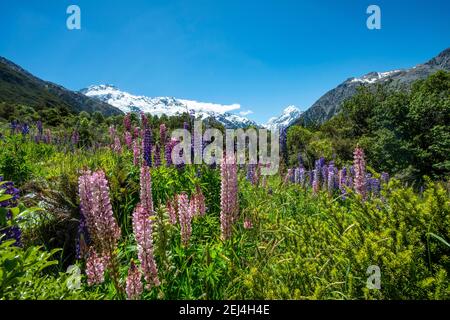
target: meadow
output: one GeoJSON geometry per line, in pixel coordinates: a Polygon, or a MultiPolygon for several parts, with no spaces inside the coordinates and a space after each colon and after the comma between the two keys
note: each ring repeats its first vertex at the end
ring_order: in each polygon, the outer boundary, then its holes
{"type": "Polygon", "coordinates": [[[449,265],[450,214],[448,183],[429,180],[418,190],[366,166],[364,151],[356,147],[353,161],[339,168],[331,161],[317,159],[313,167],[307,168],[300,164],[289,169],[284,165],[276,176],[260,176],[260,167],[253,165],[238,166],[230,161],[217,165],[173,165],[166,152],[173,144],[164,124],[155,135],[146,123],[126,116],[123,125],[107,130],[97,129],[95,142],[87,146],[77,130],[43,128],[42,122],[36,125],[4,124],[0,144],[0,164],[2,179],[0,192],[2,236],[0,247],[0,299],[446,299],[450,298],[449,265]],[[367,286],[370,266],[378,266],[380,273],[380,289],[367,286]]]}

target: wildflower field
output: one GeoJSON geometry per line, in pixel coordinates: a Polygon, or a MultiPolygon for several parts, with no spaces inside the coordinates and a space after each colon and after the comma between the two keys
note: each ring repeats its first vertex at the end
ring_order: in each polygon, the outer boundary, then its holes
{"type": "Polygon", "coordinates": [[[173,165],[170,154],[175,142],[170,137],[170,128],[163,123],[156,127],[144,116],[126,115],[121,123],[109,126],[104,124],[89,132],[90,140],[83,128],[46,127],[39,121],[32,125],[18,122],[2,123],[0,146],[0,205],[1,238],[0,251],[0,299],[448,299],[450,295],[449,269],[450,265],[450,213],[448,183],[426,178],[422,188],[409,186],[383,172],[377,172],[366,165],[366,157],[362,148],[356,146],[352,160],[339,166],[331,159],[318,158],[309,168],[300,158],[297,166],[289,167],[283,162],[277,175],[261,176],[261,165],[235,165],[232,155],[225,155],[219,165],[173,165]],[[379,268],[379,288],[368,287],[369,269],[379,268]]]}

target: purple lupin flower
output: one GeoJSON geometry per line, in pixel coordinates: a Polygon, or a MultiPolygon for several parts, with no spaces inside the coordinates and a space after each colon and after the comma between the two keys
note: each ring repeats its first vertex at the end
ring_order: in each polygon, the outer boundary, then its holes
{"type": "Polygon", "coordinates": [[[388,173],[387,172],[383,172],[381,175],[381,182],[386,184],[388,183],[390,178],[388,173]]]}
{"type": "Polygon", "coordinates": [[[74,146],[77,146],[79,142],[80,137],[78,132],[77,130],[73,130],[75,131],[73,132],[71,137],[71,141],[74,146]]]}
{"type": "Polygon", "coordinates": [[[353,165],[355,174],[354,177],[354,188],[356,193],[361,195],[363,199],[366,197],[366,178],[365,167],[364,150],[359,147],[357,147],[354,152],[354,163],[353,165]]]}
{"type": "Polygon", "coordinates": [[[252,184],[255,185],[256,183],[256,165],[254,164],[249,164],[247,165],[247,169],[246,180],[248,181],[252,184]]]}
{"type": "Polygon", "coordinates": [[[18,126],[18,122],[16,120],[12,120],[10,123],[11,136],[12,134],[13,136],[16,132],[16,130],[18,126]]]}
{"type": "Polygon", "coordinates": [[[3,183],[0,185],[0,189],[6,190],[4,192],[4,193],[13,197],[8,200],[2,201],[0,201],[0,207],[12,207],[17,205],[17,200],[19,199],[20,195],[20,190],[14,187],[14,183],[12,182],[4,182],[3,181],[3,177],[0,176],[0,182],[3,182],[3,183]]]}
{"type": "Polygon", "coordinates": [[[141,279],[142,277],[141,272],[137,266],[135,265],[134,261],[131,261],[131,265],[128,271],[128,275],[126,281],[126,287],[127,299],[130,300],[138,300],[140,297],[143,291],[143,285],[141,279]]]}
{"type": "Polygon", "coordinates": [[[339,184],[337,180],[338,176],[337,175],[337,168],[335,167],[333,162],[331,161],[328,166],[328,172],[327,185],[328,191],[330,194],[334,192],[338,185],[339,184]]]}
{"type": "Polygon", "coordinates": [[[342,199],[345,199],[345,196],[347,192],[346,187],[348,187],[348,185],[347,168],[345,167],[339,171],[339,185],[338,185],[340,192],[341,190],[342,199]]]}
{"type": "Polygon", "coordinates": [[[28,135],[29,131],[29,125],[27,123],[23,123],[22,125],[21,132],[23,136],[24,136],[28,135]]]}
{"type": "Polygon", "coordinates": [[[184,246],[188,245],[192,230],[191,229],[191,222],[192,218],[191,213],[189,201],[188,197],[186,193],[182,193],[177,196],[178,208],[178,215],[180,223],[181,231],[181,238],[184,246]]]}
{"type": "Polygon", "coordinates": [[[143,154],[144,164],[149,167],[153,166],[152,165],[152,134],[150,129],[145,129],[144,134],[142,145],[143,150],[143,154]]]}
{"type": "Polygon", "coordinates": [[[376,178],[371,178],[369,181],[371,193],[375,196],[379,196],[380,194],[381,187],[380,186],[380,180],[376,178]]]}
{"type": "MultiPolygon", "coordinates": [[[[11,199],[0,201],[0,208],[7,208],[6,216],[6,220],[13,221],[13,216],[11,210],[8,209],[8,207],[13,207],[17,206],[17,201],[19,197],[20,191],[16,188],[12,182],[7,182],[0,185],[0,189],[4,189],[4,194],[9,195],[12,197],[11,199]]],[[[15,240],[14,246],[21,247],[22,245],[22,233],[20,227],[16,225],[12,225],[7,227],[0,231],[0,244],[4,240],[15,240]]],[[[0,175],[0,183],[4,180],[0,175]]]]}
{"type": "Polygon", "coordinates": [[[22,232],[19,226],[15,225],[14,225],[7,227],[0,231],[0,243],[1,245],[2,241],[9,240],[15,240],[14,245],[14,246],[18,247],[22,247],[23,246],[22,241],[22,232]]]}
{"type": "Polygon", "coordinates": [[[299,183],[303,188],[305,185],[306,178],[305,175],[305,169],[302,165],[299,169],[299,183]]]}
{"type": "Polygon", "coordinates": [[[326,190],[327,189],[328,171],[328,167],[325,163],[323,166],[321,166],[320,174],[322,183],[322,188],[326,190]]]}
{"type": "Polygon", "coordinates": [[[168,167],[172,165],[172,151],[175,146],[178,142],[178,140],[173,138],[168,142],[166,143],[165,150],[165,158],[166,166],[168,167]]]}
{"type": "Polygon", "coordinates": [[[296,184],[300,184],[300,168],[295,168],[294,171],[294,183],[296,184]]]}
{"type": "Polygon", "coordinates": [[[37,127],[38,132],[39,136],[42,136],[43,134],[43,125],[41,120],[38,120],[36,125],[37,127]]]}
{"type": "Polygon", "coordinates": [[[91,240],[89,234],[86,223],[86,220],[83,214],[84,213],[80,213],[80,217],[76,240],[76,258],[79,259],[85,258],[87,256],[88,252],[89,245],[91,244],[91,240]]]}
{"type": "Polygon", "coordinates": [[[160,284],[157,266],[154,258],[153,247],[153,242],[152,225],[149,212],[140,204],[139,204],[134,211],[132,219],[133,224],[133,228],[138,250],[138,257],[141,264],[141,268],[145,279],[147,283],[147,288],[151,289],[153,285],[158,287],[160,284]]]}

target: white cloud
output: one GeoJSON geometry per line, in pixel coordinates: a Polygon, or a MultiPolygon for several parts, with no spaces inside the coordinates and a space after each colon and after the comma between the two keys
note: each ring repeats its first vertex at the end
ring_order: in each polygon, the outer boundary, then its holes
{"type": "Polygon", "coordinates": [[[178,99],[178,101],[179,101],[186,105],[190,108],[196,110],[212,111],[214,112],[223,113],[228,112],[234,110],[240,109],[240,104],[223,105],[221,104],[211,103],[205,102],[201,102],[190,100],[178,99]]]}
{"type": "Polygon", "coordinates": [[[247,111],[242,111],[238,113],[242,116],[246,116],[250,114],[253,114],[253,111],[249,110],[245,110],[247,111]]]}

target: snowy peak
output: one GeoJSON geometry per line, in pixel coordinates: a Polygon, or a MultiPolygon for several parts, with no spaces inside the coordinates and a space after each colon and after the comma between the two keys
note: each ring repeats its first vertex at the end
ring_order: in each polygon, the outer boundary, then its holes
{"type": "Polygon", "coordinates": [[[360,78],[351,78],[346,82],[355,83],[365,83],[372,84],[381,81],[386,80],[391,77],[399,74],[402,73],[402,70],[392,70],[394,71],[382,72],[371,72],[367,74],[360,78]]]}
{"type": "Polygon", "coordinates": [[[296,107],[292,105],[285,108],[280,116],[270,118],[268,122],[264,125],[267,128],[271,130],[277,130],[275,129],[285,128],[289,126],[293,123],[301,116],[302,112],[296,107]]]}
{"type": "Polygon", "coordinates": [[[239,128],[246,127],[250,125],[256,125],[256,123],[244,117],[229,113],[229,111],[236,110],[240,108],[239,104],[224,105],[215,103],[201,102],[191,100],[179,99],[172,97],[157,97],[153,98],[144,96],[138,96],[123,91],[112,85],[95,85],[79,91],[85,95],[107,103],[119,109],[124,113],[135,112],[141,112],[148,113],[159,116],[163,115],[171,116],[180,115],[184,113],[193,113],[195,117],[204,120],[209,118],[213,118],[220,122],[227,128],[239,128]]]}

